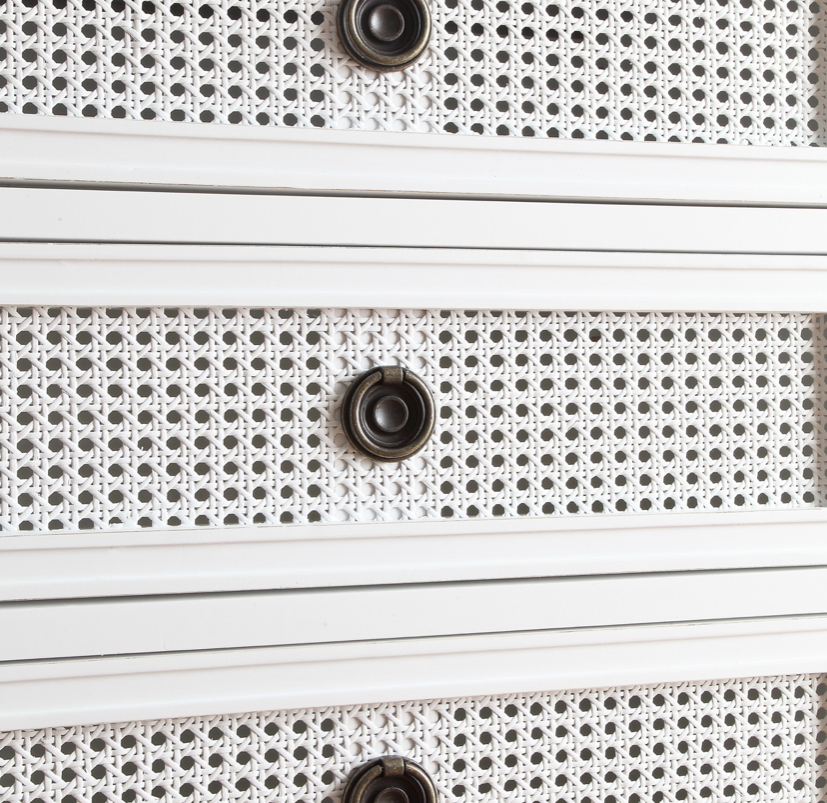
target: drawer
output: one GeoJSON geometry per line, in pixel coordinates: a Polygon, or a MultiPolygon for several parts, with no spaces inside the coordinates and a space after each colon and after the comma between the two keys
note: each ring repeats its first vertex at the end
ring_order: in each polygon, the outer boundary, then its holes
{"type": "MultiPolygon", "coordinates": [[[[806,312],[641,312],[253,307],[9,305],[3,308],[0,347],[6,368],[5,491],[0,545],[7,568],[1,586],[5,599],[234,590],[638,572],[818,565],[823,558],[822,455],[824,359],[822,315],[806,312]],[[370,461],[349,443],[341,423],[342,394],[360,373],[381,365],[401,365],[420,376],[433,395],[437,424],[423,451],[400,463],[370,461]]],[[[14,246],[8,253],[9,294],[26,293],[41,270],[96,275],[134,270],[137,253],[151,270],[188,273],[198,249],[184,261],[161,248],[109,250],[109,260],[93,260],[94,247],[14,246]]],[[[141,297],[129,279],[115,278],[88,292],[141,297]]],[[[233,275],[286,267],[260,253],[262,263],[222,263],[233,275]]],[[[86,292],[66,276],[44,295],[86,292]]],[[[474,271],[470,256],[462,253],[458,270],[474,271]]],[[[531,268],[554,279],[553,263],[531,268]]],[[[220,279],[198,290],[221,293],[220,279]]],[[[508,278],[510,268],[497,266],[493,274],[508,278]]],[[[277,296],[277,282],[261,294],[277,296]]]]}
{"type": "Polygon", "coordinates": [[[507,141],[501,146],[444,145],[446,137],[347,136],[325,132],[218,135],[198,127],[82,120],[19,122],[10,117],[0,134],[9,147],[3,160],[2,343],[8,365],[7,496],[0,591],[6,600],[279,589],[822,565],[824,559],[821,469],[825,231],[817,180],[825,160],[811,153],[682,146],[672,153],[631,142],[601,152],[507,141]],[[422,453],[400,464],[371,463],[349,445],[341,424],[341,397],[360,372],[396,363],[418,373],[435,396],[436,429],[422,453]],[[592,194],[612,192],[615,203],[588,202],[592,194]],[[54,157],[48,169],[36,155],[46,146],[54,157]],[[613,186],[599,169],[608,163],[617,171],[613,186]],[[125,143],[133,156],[128,165],[116,156],[125,143]]]}
{"type": "Polygon", "coordinates": [[[10,434],[5,449],[17,470],[4,529],[13,531],[108,530],[123,528],[536,518],[594,514],[815,508],[819,506],[820,388],[823,383],[822,318],[811,314],[598,313],[277,309],[6,307],[2,348],[17,373],[9,376],[9,416],[20,429],[10,434]],[[343,391],[361,371],[394,363],[418,372],[433,394],[437,421],[434,434],[419,455],[387,465],[365,459],[344,436],[339,408],[343,391]]]}

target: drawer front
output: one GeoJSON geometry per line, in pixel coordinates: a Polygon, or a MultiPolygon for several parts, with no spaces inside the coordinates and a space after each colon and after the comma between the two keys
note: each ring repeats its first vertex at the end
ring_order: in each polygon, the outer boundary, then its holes
{"type": "Polygon", "coordinates": [[[0,518],[3,533],[295,524],[590,516],[596,514],[663,513],[817,508],[823,504],[824,326],[822,316],[798,313],[736,314],[212,308],[5,307],[0,313],[0,353],[4,366],[5,427],[1,435],[4,495],[0,518]],[[363,458],[347,441],[339,418],[342,393],[360,372],[381,365],[400,365],[416,372],[433,391],[437,418],[435,430],[422,452],[402,462],[382,463],[363,458]]]}
{"type": "Polygon", "coordinates": [[[383,74],[365,69],[344,54],[336,29],[336,5],[315,0],[293,3],[184,0],[178,3],[4,3],[0,9],[4,52],[0,67],[0,109],[16,113],[210,122],[251,125],[576,138],[809,145],[824,143],[824,18],[819,4],[679,2],[666,5],[639,0],[616,7],[572,2],[433,2],[433,35],[425,57],[404,72],[383,74]]]}
{"type": "Polygon", "coordinates": [[[499,801],[671,800],[740,799],[811,803],[824,797],[825,675],[798,675],[746,679],[433,700],[92,725],[0,733],[0,785],[8,799],[28,803],[41,799],[78,801],[164,799],[168,800],[339,801],[349,771],[375,756],[401,754],[422,764],[434,780],[440,800],[447,803],[499,801]]]}

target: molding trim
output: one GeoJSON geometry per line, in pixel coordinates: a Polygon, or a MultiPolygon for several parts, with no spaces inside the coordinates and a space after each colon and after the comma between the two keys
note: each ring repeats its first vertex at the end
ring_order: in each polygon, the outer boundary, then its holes
{"type": "Polygon", "coordinates": [[[455,583],[410,584],[210,594],[185,594],[6,603],[0,606],[0,661],[14,661],[137,654],[474,635],[479,634],[739,619],[753,617],[827,615],[827,567],[631,574],[455,583]]]}
{"type": "Polygon", "coordinates": [[[827,208],[763,208],[732,206],[602,203],[542,203],[471,199],[375,197],[327,197],[308,195],[276,195],[88,189],[0,187],[0,241],[152,244],[267,245],[486,249],[671,253],[827,255],[827,208]]]}
{"type": "Polygon", "coordinates": [[[396,248],[53,244],[0,242],[0,304],[91,305],[147,305],[266,306],[449,309],[550,309],[784,312],[823,312],[827,307],[827,257],[718,254],[637,253],[419,248],[396,248]]]}
{"type": "Polygon", "coordinates": [[[0,115],[0,184],[68,183],[90,185],[205,188],[245,191],[469,196],[496,198],[642,201],[769,205],[822,205],[827,203],[827,153],[820,149],[699,144],[545,140],[375,132],[274,129],[140,121],[0,115]]]}
{"type": "Polygon", "coordinates": [[[827,616],[744,620],[735,622],[557,631],[274,648],[6,664],[0,666],[0,730],[92,724],[107,722],[451,697],[788,674],[824,672],[827,665],[827,616]]]}
{"type": "Polygon", "coordinates": [[[0,536],[0,600],[54,599],[312,588],[612,574],[827,565],[827,511],[820,509],[786,511],[592,516],[575,518],[467,522],[422,522],[130,531],[93,533],[0,536]]]}

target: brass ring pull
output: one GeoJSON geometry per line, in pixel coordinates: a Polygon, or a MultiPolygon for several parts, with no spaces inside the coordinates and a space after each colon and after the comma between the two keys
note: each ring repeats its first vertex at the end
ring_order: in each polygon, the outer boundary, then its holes
{"type": "Polygon", "coordinates": [[[433,399],[427,385],[413,372],[397,366],[385,366],[370,370],[357,378],[348,389],[342,403],[342,421],[345,432],[351,444],[362,453],[376,460],[387,462],[400,461],[415,454],[423,448],[433,431],[435,420],[435,408],[433,399]]]}
{"type": "Polygon", "coordinates": [[[437,803],[436,789],[429,775],[420,765],[409,759],[398,756],[389,756],[376,759],[354,770],[348,781],[343,794],[342,803],[437,803]]]}
{"type": "Polygon", "coordinates": [[[419,59],[426,50],[431,31],[431,17],[427,0],[342,0],[339,15],[339,31],[342,44],[352,58],[364,66],[377,71],[390,71],[403,70],[419,59]]]}

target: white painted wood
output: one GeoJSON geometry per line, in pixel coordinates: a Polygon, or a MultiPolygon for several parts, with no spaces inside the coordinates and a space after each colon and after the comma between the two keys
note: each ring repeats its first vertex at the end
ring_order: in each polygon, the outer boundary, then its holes
{"type": "Polygon", "coordinates": [[[6,536],[0,539],[0,600],[43,599],[323,587],[650,572],[827,565],[827,511],[814,509],[739,513],[663,514],[507,521],[415,522],[180,530],[6,536]]]}
{"type": "Polygon", "coordinates": [[[319,192],[468,195],[488,197],[676,201],[765,204],[824,204],[827,200],[827,153],[818,149],[697,144],[547,140],[350,131],[303,130],[14,115],[0,115],[0,182],[65,182],[319,192]]]}
{"type": "Polygon", "coordinates": [[[560,631],[216,651],[44,662],[0,663],[0,730],[310,707],[508,693],[823,672],[827,653],[827,616],[560,631]]]}
{"type": "MultiPolygon", "coordinates": [[[[303,706],[824,670],[827,653],[825,514],[821,511],[589,519],[572,522],[485,522],[9,537],[0,540],[0,599],[52,598],[0,604],[0,729],[303,706]]],[[[817,206],[827,203],[827,154],[810,149],[771,149],[641,143],[545,142],[346,132],[286,131],[0,116],[0,240],[0,303],[474,307],[574,309],[824,311],[827,304],[827,210],[766,205],[817,206]],[[502,199],[650,201],[649,205],[610,203],[519,203],[502,199]]]]}
{"type": "Polygon", "coordinates": [[[0,304],[107,305],[174,305],[417,308],[465,308],[714,311],[824,311],[827,307],[827,257],[718,254],[689,254],[457,249],[155,245],[110,245],[29,243],[0,243],[0,304]]]}
{"type": "Polygon", "coordinates": [[[648,574],[484,582],[361,587],[198,595],[182,595],[6,603],[0,606],[0,662],[86,656],[428,637],[489,633],[827,613],[827,567],[808,568],[648,574]]]}
{"type": "Polygon", "coordinates": [[[220,244],[583,250],[761,254],[827,254],[827,209],[809,209],[570,203],[296,196],[103,190],[0,188],[0,240],[29,241],[220,244]]]}

